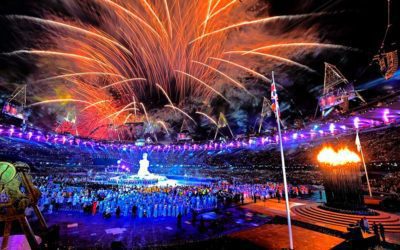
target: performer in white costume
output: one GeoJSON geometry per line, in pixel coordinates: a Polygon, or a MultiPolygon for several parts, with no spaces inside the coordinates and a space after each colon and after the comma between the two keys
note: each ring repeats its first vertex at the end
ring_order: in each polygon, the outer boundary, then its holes
{"type": "Polygon", "coordinates": [[[144,153],[141,160],[139,162],[140,167],[137,175],[140,177],[143,177],[151,175],[151,174],[148,170],[149,165],[149,161],[147,159],[148,154],[146,153],[144,153]]]}

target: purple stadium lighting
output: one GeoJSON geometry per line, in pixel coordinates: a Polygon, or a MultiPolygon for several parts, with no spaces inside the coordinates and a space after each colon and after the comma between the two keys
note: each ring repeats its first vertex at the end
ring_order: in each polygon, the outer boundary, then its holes
{"type": "Polygon", "coordinates": [[[329,132],[330,130],[331,134],[334,134],[335,130],[335,124],[333,123],[331,123],[329,127],[329,132]]]}
{"type": "Polygon", "coordinates": [[[359,117],[355,117],[354,120],[354,127],[357,129],[359,129],[359,124],[360,120],[359,117]]]}
{"type": "Polygon", "coordinates": [[[389,117],[390,111],[389,109],[385,109],[383,113],[383,117],[382,117],[385,124],[389,123],[390,121],[388,115],[389,117]]]}
{"type": "MultiPolygon", "coordinates": [[[[25,132],[19,128],[12,126],[6,127],[0,125],[0,134],[11,137],[15,136],[28,140],[32,140],[32,135],[36,141],[49,142],[55,145],[78,146],[82,144],[86,146],[90,146],[95,149],[104,149],[123,152],[128,151],[147,151],[168,152],[172,151],[177,152],[206,150],[207,151],[222,150],[232,148],[250,148],[275,144],[279,141],[279,137],[275,134],[270,137],[263,136],[257,137],[250,137],[230,140],[225,142],[214,141],[210,141],[198,144],[193,144],[189,143],[183,144],[149,145],[137,146],[129,143],[103,142],[75,137],[71,135],[66,135],[49,133],[32,128],[25,132]]],[[[350,128],[353,121],[354,130],[378,126],[387,125],[393,122],[397,122],[397,118],[398,112],[393,109],[387,108],[378,108],[368,116],[361,112],[358,117],[354,116],[322,124],[311,124],[307,129],[294,130],[285,134],[281,139],[286,143],[298,140],[313,140],[327,136],[345,133],[350,128]],[[371,115],[380,119],[371,120],[371,115]]]]}
{"type": "Polygon", "coordinates": [[[266,137],[262,137],[261,139],[261,143],[264,144],[267,142],[268,142],[268,138],[266,137]]]}

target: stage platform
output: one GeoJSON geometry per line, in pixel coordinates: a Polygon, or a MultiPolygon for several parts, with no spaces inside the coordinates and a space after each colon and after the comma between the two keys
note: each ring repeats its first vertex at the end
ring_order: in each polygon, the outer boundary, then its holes
{"type": "Polygon", "coordinates": [[[303,205],[292,207],[292,212],[297,215],[297,219],[299,219],[313,223],[321,226],[333,228],[339,230],[343,232],[347,232],[347,228],[349,224],[353,224],[358,223],[361,219],[365,217],[369,222],[370,228],[374,222],[377,224],[382,223],[387,233],[398,233],[400,237],[400,218],[398,215],[381,212],[376,211],[380,214],[379,215],[373,216],[356,215],[346,214],[335,212],[329,211],[319,208],[317,204],[312,204],[308,205],[303,205]]]}
{"type": "MultiPolygon", "coordinates": [[[[370,216],[343,214],[324,210],[318,207],[320,203],[305,200],[291,199],[290,204],[292,220],[311,225],[313,225],[319,228],[324,228],[336,235],[343,235],[347,233],[347,228],[349,224],[353,224],[365,216],[368,220],[371,228],[373,222],[383,224],[385,229],[387,242],[400,245],[400,216],[395,214],[378,211],[379,215],[375,216],[370,216]]],[[[265,214],[272,217],[277,216],[286,218],[285,202],[282,199],[280,203],[275,199],[270,199],[265,202],[259,201],[253,204],[250,199],[248,205],[244,205],[244,207],[253,211],[265,214]]],[[[371,229],[371,233],[363,235],[365,239],[374,235],[371,229]]]]}

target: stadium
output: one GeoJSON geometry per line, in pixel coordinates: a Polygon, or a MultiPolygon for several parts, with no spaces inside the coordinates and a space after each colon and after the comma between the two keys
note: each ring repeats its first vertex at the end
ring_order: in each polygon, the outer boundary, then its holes
{"type": "Polygon", "coordinates": [[[5,0],[0,5],[0,75],[0,224],[2,249],[396,249],[400,246],[400,72],[398,65],[399,23],[398,3],[390,0],[367,3],[360,1],[328,1],[220,0],[87,0],[38,1],[5,0]]]}

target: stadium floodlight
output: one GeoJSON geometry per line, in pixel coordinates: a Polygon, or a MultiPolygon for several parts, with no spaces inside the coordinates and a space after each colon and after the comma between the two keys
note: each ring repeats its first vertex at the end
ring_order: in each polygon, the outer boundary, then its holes
{"type": "Polygon", "coordinates": [[[383,119],[384,123],[389,123],[389,117],[388,116],[390,113],[389,109],[385,109],[383,113],[383,119]]]}
{"type": "Polygon", "coordinates": [[[329,127],[330,132],[333,134],[335,130],[335,124],[333,123],[331,123],[329,127]]]}
{"type": "Polygon", "coordinates": [[[359,127],[359,121],[360,121],[359,117],[355,117],[354,120],[354,126],[358,131],[359,127]]]}

